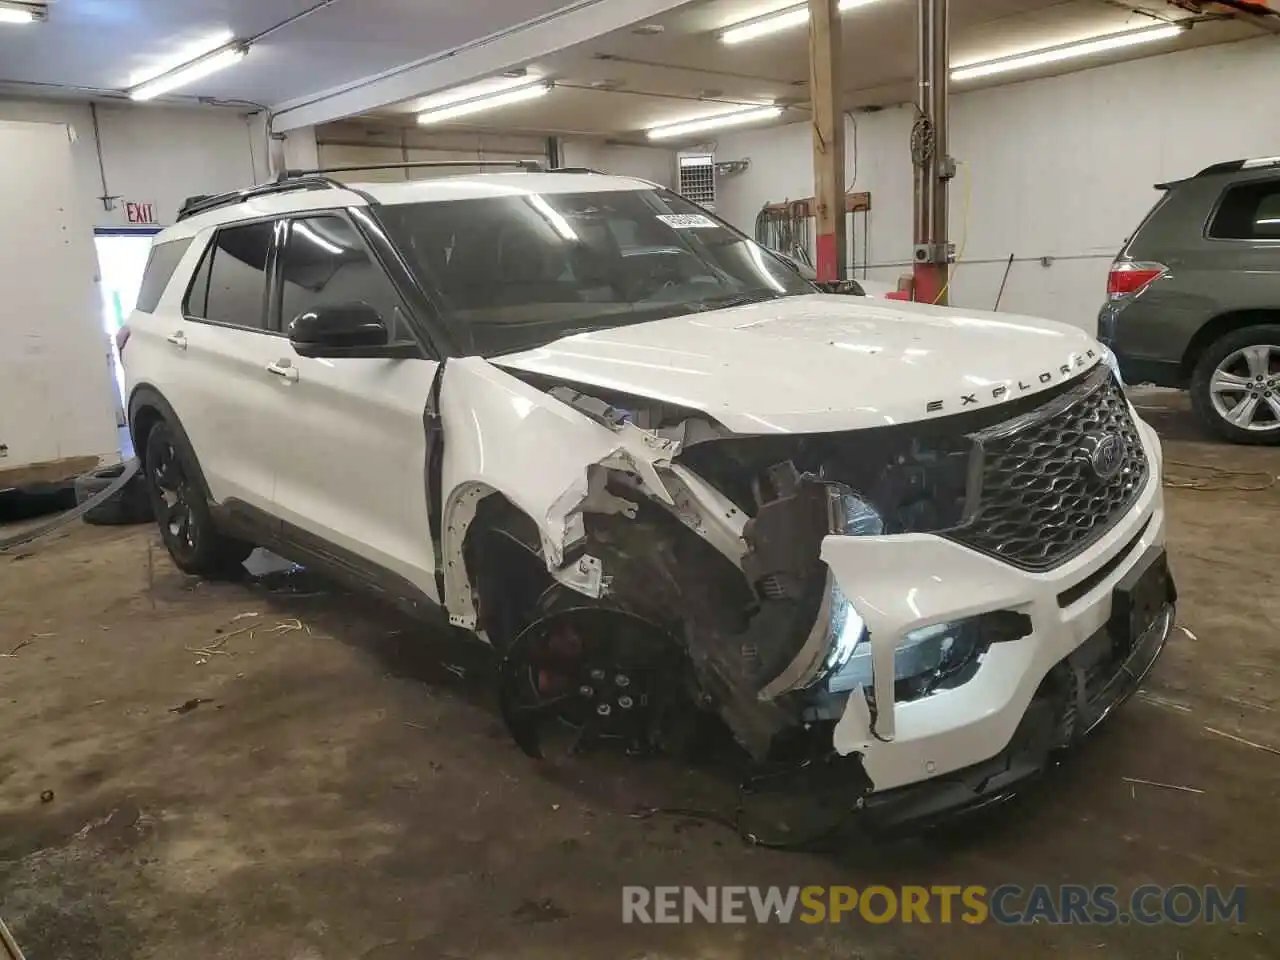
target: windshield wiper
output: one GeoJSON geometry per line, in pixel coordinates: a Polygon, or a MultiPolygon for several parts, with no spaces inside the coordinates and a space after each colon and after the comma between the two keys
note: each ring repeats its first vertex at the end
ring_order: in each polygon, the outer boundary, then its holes
{"type": "Polygon", "coordinates": [[[777,299],[782,295],[773,291],[759,291],[754,293],[745,293],[729,295],[695,302],[689,305],[699,312],[740,306],[777,299]]]}

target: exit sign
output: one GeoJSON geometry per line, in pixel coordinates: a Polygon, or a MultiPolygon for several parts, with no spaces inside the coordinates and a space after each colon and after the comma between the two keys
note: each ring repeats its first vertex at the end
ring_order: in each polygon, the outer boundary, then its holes
{"type": "Polygon", "coordinates": [[[155,204],[150,202],[130,202],[125,203],[127,222],[131,224],[146,225],[153,225],[158,223],[156,213],[155,204]]]}

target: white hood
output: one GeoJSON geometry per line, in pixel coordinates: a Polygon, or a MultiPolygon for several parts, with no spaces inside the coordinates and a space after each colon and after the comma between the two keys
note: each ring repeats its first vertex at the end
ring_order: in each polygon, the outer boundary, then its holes
{"type": "Polygon", "coordinates": [[[733,431],[747,434],[833,431],[900,424],[986,408],[1048,388],[1085,371],[1101,360],[1102,348],[1081,329],[1029,317],[846,296],[816,295],[788,298],[569,336],[540,348],[494,359],[502,366],[698,409],[733,431]]]}

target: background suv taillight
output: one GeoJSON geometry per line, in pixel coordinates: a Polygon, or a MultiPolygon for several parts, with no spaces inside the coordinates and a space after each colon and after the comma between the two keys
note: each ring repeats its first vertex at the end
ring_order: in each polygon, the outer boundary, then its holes
{"type": "Polygon", "coordinates": [[[1107,290],[1109,299],[1114,300],[1138,294],[1152,282],[1167,272],[1168,268],[1164,265],[1157,262],[1118,261],[1113,264],[1109,274],[1107,290]]]}
{"type": "Polygon", "coordinates": [[[130,337],[131,331],[127,325],[122,325],[117,331],[114,338],[117,351],[122,353],[130,337]]]}

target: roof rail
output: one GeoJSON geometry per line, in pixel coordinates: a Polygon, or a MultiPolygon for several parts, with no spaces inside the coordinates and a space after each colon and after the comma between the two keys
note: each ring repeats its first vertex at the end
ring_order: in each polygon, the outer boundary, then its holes
{"type": "Polygon", "coordinates": [[[588,174],[603,174],[603,171],[584,166],[561,166],[551,168],[546,172],[555,173],[588,174]]]}
{"type": "Polygon", "coordinates": [[[465,167],[492,167],[520,169],[529,172],[543,172],[544,168],[540,162],[531,160],[476,160],[413,161],[393,163],[380,163],[319,168],[310,170],[290,169],[282,171],[276,182],[280,183],[299,178],[306,178],[336,173],[376,170],[465,167]]]}
{"type": "Polygon", "coordinates": [[[1198,177],[1222,173],[1238,172],[1244,170],[1257,169],[1280,166],[1280,156],[1274,156],[1252,159],[1245,159],[1216,163],[1201,170],[1194,176],[1198,177]]]}
{"type": "Polygon", "coordinates": [[[543,172],[543,167],[538,161],[508,160],[452,160],[448,161],[423,161],[330,167],[311,170],[289,169],[280,173],[275,181],[240,190],[217,195],[199,195],[188,198],[178,213],[178,221],[207,211],[268,195],[301,190],[333,189],[350,190],[373,202],[371,197],[330,176],[328,174],[367,170],[466,167],[494,167],[524,170],[530,172],[543,172]]]}
{"type": "Polygon", "coordinates": [[[346,189],[341,183],[324,177],[317,176],[262,184],[245,189],[217,195],[199,195],[188,198],[179,211],[177,220],[180,221],[207,211],[244,202],[262,196],[302,190],[333,189],[346,189]]]}

